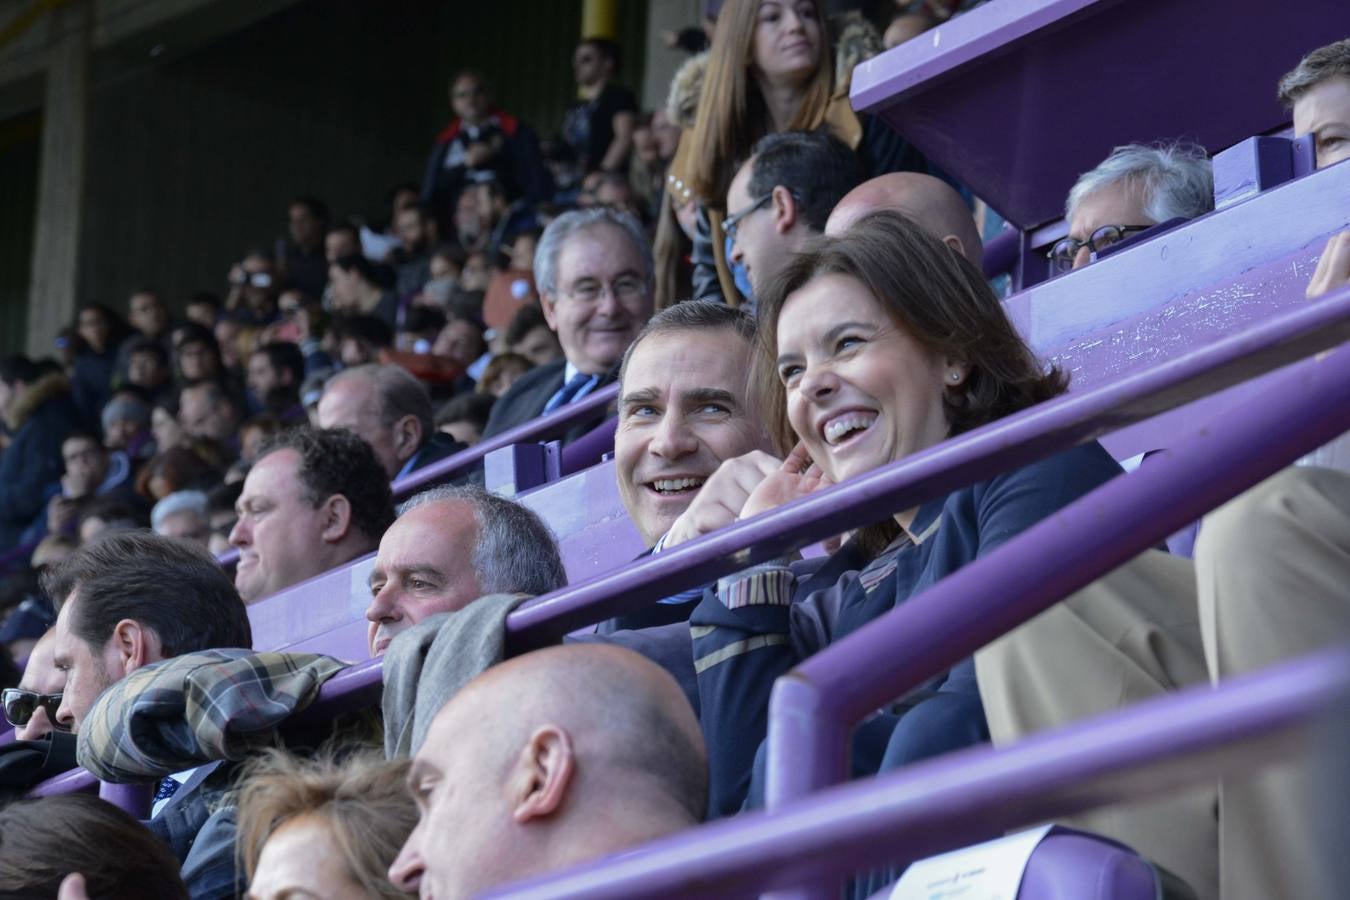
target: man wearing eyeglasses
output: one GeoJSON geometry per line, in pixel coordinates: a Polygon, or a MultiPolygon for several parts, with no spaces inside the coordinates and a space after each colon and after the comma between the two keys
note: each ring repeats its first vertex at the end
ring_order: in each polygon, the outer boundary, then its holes
{"type": "Polygon", "coordinates": [[[809,132],[785,132],[768,135],[753,146],[751,158],[742,165],[729,185],[723,229],[730,246],[728,254],[740,289],[753,306],[753,291],[780,270],[791,253],[824,230],[832,208],[864,178],[862,168],[854,150],[825,131],[809,132]]]}
{"type": "Polygon", "coordinates": [[[1067,237],[1055,243],[1047,255],[1052,276],[1083,267],[1093,261],[1098,253],[1140,231],[1175,218],[1195,218],[1214,209],[1211,165],[1202,148],[1177,142],[1168,145],[1131,144],[1118,147],[1096,168],[1080,176],[1068,195],[1065,213],[1070,225],[1067,237]]]}
{"type": "MultiPolygon", "coordinates": [[[[496,403],[482,437],[487,438],[582,399],[614,380],[619,361],[653,311],[653,255],[640,225],[630,215],[605,208],[571,211],[553,221],[541,237],[536,251],[534,268],[545,320],[558,337],[565,358],[527,372],[496,403]]],[[[573,427],[564,440],[571,440],[600,423],[603,413],[573,427]]]]}

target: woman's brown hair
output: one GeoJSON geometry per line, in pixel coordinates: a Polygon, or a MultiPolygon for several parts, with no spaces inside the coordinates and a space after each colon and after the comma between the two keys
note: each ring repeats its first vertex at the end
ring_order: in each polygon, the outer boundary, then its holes
{"type": "MultiPolygon", "coordinates": [[[[761,0],[728,0],[720,11],[697,109],[697,117],[691,138],[692,148],[690,186],[704,202],[720,209],[737,165],[747,157],[756,140],[774,130],[765,104],[751,72],[753,41],[761,0]]],[[[812,0],[820,30],[820,55],[815,73],[806,87],[796,114],[785,130],[811,130],[820,124],[833,94],[833,68],[830,38],[821,0],[812,0]]]]}
{"type": "Polygon", "coordinates": [[[83,874],[90,897],[109,900],[187,900],[189,895],[179,875],[180,864],[171,849],[131,815],[91,795],[71,794],[16,801],[0,809],[0,897],[56,897],[61,882],[69,873],[83,874]]]}
{"type": "Polygon", "coordinates": [[[820,276],[835,274],[848,276],[860,281],[905,333],[930,352],[967,363],[970,372],[958,388],[948,388],[944,399],[951,435],[956,435],[1061,394],[1067,389],[1067,378],[1057,367],[1043,367],[1007,318],[1002,305],[980,273],[967,259],[896,211],[878,211],[863,217],[841,236],[818,238],[757,293],[762,353],[758,354],[755,382],[775,437],[784,453],[796,440],[786,422],[784,389],[775,367],[778,319],[787,298],[820,276]]]}
{"type": "Polygon", "coordinates": [[[333,840],[347,864],[347,875],[367,896],[392,899],[412,896],[390,884],[386,873],[418,820],[418,813],[405,784],[410,760],[386,762],[378,752],[366,751],[340,758],[330,750],[308,761],[274,749],[247,765],[239,797],[236,853],[247,880],[252,883],[265,842],[283,825],[302,816],[314,816],[327,823],[333,840]]]}

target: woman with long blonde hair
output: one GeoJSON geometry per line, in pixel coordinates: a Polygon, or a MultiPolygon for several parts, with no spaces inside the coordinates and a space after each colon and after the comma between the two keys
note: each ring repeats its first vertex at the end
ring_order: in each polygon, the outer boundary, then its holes
{"type": "MultiPolygon", "coordinates": [[[[685,131],[667,177],[667,194],[676,207],[696,202],[699,214],[694,243],[694,298],[722,298],[737,304],[741,299],[728,266],[722,222],[728,185],[758,139],[774,132],[826,128],[858,153],[867,177],[896,170],[928,171],[926,160],[886,125],[870,116],[854,114],[845,92],[836,91],[832,49],[820,0],[727,0],[719,15],[693,127],[685,131]]],[[[663,227],[673,227],[673,217],[663,216],[663,227]]],[[[676,299],[664,296],[662,306],[676,299]]]]}

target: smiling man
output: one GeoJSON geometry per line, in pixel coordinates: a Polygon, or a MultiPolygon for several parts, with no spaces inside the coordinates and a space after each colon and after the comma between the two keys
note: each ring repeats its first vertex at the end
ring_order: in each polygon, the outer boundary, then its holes
{"type": "Polygon", "coordinates": [[[388,479],[370,446],[350,431],[297,428],[280,433],[262,447],[258,460],[248,474],[236,506],[238,520],[228,539],[241,553],[235,572],[235,586],[248,604],[372,551],[394,516],[388,479]]]}
{"type": "Polygon", "coordinates": [[[401,509],[399,518],[385,531],[369,581],[372,600],[367,612],[370,656],[381,656],[395,635],[437,613],[456,611],[481,596],[497,593],[545,594],[566,585],[567,579],[553,535],[534,513],[520,504],[474,487],[444,486],[425,491],[409,500],[401,509]]]}
{"type": "MultiPolygon", "coordinates": [[[[627,352],[620,373],[619,425],[615,436],[616,479],[626,509],[651,553],[659,551],[672,527],[696,497],[703,484],[724,460],[769,447],[768,437],[749,398],[747,361],[754,355],[755,323],[745,312],[714,301],[688,301],[665,310],[650,321],[627,352]]],[[[657,605],[604,623],[601,632],[648,627],[686,620],[702,591],[697,590],[668,598],[657,605]]]]}
{"type": "MultiPolygon", "coordinates": [[[[630,216],[603,207],[567,212],[553,221],[541,236],[535,258],[535,273],[546,323],[558,336],[565,358],[527,372],[497,401],[483,436],[491,437],[569,403],[576,402],[613,380],[613,371],[653,311],[653,262],[651,250],[639,224],[630,216]]],[[[600,416],[574,427],[567,437],[576,438],[604,418],[600,416]]]]}

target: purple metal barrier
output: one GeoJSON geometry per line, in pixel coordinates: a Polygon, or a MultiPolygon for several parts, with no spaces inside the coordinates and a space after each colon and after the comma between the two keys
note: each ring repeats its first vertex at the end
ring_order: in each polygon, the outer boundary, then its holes
{"type": "Polygon", "coordinates": [[[477,463],[490,452],[512,444],[534,442],[556,435],[602,410],[617,398],[619,385],[613,384],[599,389],[578,401],[568,404],[494,437],[483,440],[471,447],[396,481],[392,486],[395,502],[407,499],[425,488],[432,486],[466,470],[477,463]]]}
{"type": "MultiPolygon", "coordinates": [[[[876,510],[908,508],[1010,468],[1026,464],[1129,423],[1350,339],[1350,291],[1349,287],[1194,352],[1096,389],[1062,397],[966,434],[911,457],[670,550],[530,602],[507,618],[513,653],[550,643],[570,632],[752,564],[778,556],[876,518],[876,510]]],[[[346,695],[346,684],[335,679],[323,688],[320,709],[345,709],[360,704],[346,695]]],[[[352,686],[378,683],[381,663],[374,659],[349,669],[352,686]]]]}
{"type": "Polygon", "coordinates": [[[1011,271],[1017,263],[1020,250],[1021,234],[1013,227],[1005,223],[1003,229],[985,244],[982,260],[982,268],[984,276],[991,279],[1011,271]]]}
{"type": "Polygon", "coordinates": [[[1022,0],[984,4],[854,68],[850,95],[855,109],[877,113],[927,156],[1023,230],[1061,217],[1065,196],[1078,174],[1090,170],[1118,144],[1189,137],[1215,153],[1245,138],[1275,129],[1288,119],[1275,98],[1275,82],[1308,51],[1350,32],[1350,6],[1340,0],[1302,0],[1295,9],[1261,0],[1199,0],[1123,3],[1118,0],[1022,0]],[[1089,93],[1060,90],[1105,66],[1119,77],[1089,93]]]}
{"type": "Polygon", "coordinates": [[[527,603],[507,618],[515,652],[547,644],[572,631],[683,590],[874,520],[879,510],[907,509],[998,473],[1027,464],[1084,441],[1350,339],[1350,287],[1203,348],[1092,390],[1069,394],[942,443],[923,452],[643,560],[527,603]]]}
{"type": "Polygon", "coordinates": [[[628,852],[489,893],[499,900],[649,900],[740,897],[794,887],[806,880],[838,880],[863,869],[884,864],[898,866],[1016,829],[1120,801],[1142,799],[1247,769],[1307,745],[1318,722],[1344,711],[1350,695],[1350,650],[1342,647],[1226,682],[1218,688],[1198,687],[1059,730],[1038,734],[1001,750],[985,745],[912,765],[895,773],[828,789],[773,812],[750,813],[696,828],[628,852]]]}
{"type": "Polygon", "coordinates": [[[1114,479],[892,611],[808,659],[776,683],[770,707],[768,802],[775,807],[844,778],[847,737],[858,720],[1026,621],[1151,546],[1181,525],[1192,521],[1311,450],[1350,429],[1350,346],[1302,362],[1281,374],[1261,404],[1244,416],[1206,424],[1164,455],[1128,477],[1114,479]]]}
{"type": "Polygon", "coordinates": [[[63,774],[51,778],[36,785],[29,793],[33,796],[48,796],[68,793],[95,792],[100,788],[100,782],[90,772],[82,768],[77,768],[63,774]]]}

